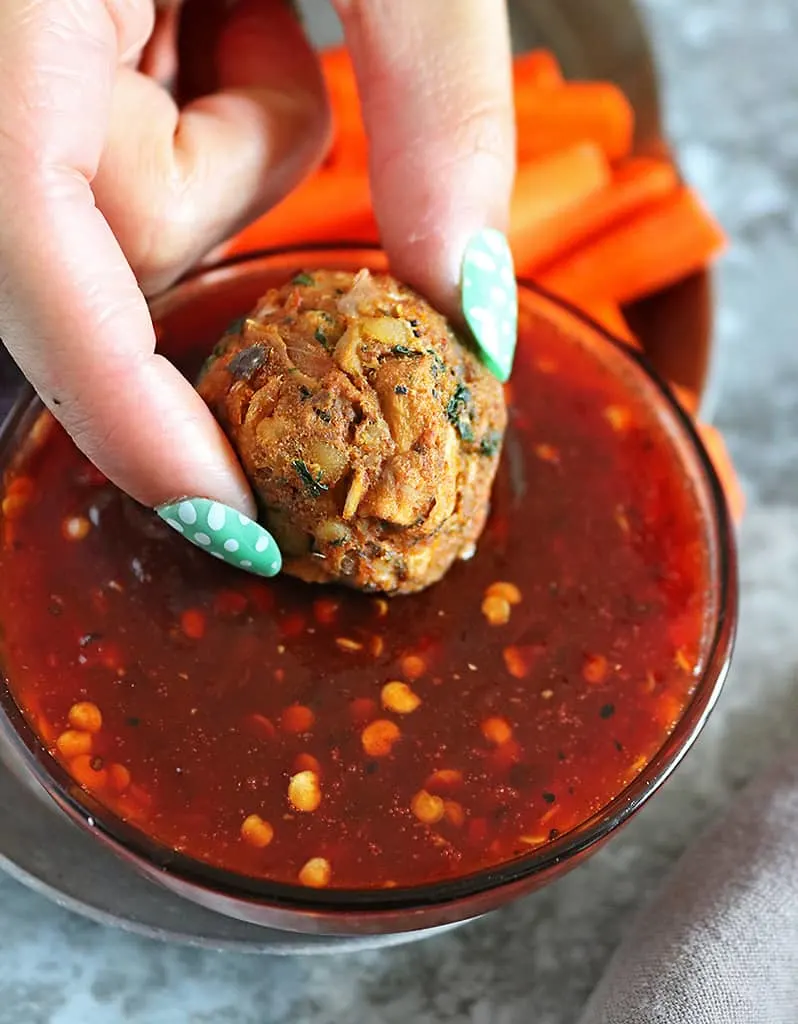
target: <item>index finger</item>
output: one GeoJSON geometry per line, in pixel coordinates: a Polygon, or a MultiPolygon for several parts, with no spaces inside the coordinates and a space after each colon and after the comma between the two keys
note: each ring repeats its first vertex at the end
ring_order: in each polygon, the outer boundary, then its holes
{"type": "MultiPolygon", "coordinates": [[[[207,406],[186,379],[155,350],[155,336],[145,298],[128,261],[135,259],[141,278],[166,283],[249,216],[280,194],[316,160],[327,120],[318,68],[281,0],[241,0],[231,8],[218,48],[219,90],[180,108],[148,78],[119,65],[122,56],[138,53],[152,23],[135,16],[152,10],[152,0],[36,0],[4,0],[0,10],[0,64],[5,76],[0,98],[0,333],[18,364],[78,445],[115,484],[165,516],[176,498],[187,498],[253,515],[255,504],[240,464],[207,406]],[[98,195],[105,217],[94,206],[98,195]]],[[[261,560],[242,559],[245,546],[215,530],[213,539],[239,566],[271,574],[279,564],[270,548],[256,548],[261,560]]],[[[245,528],[252,545],[263,541],[239,515],[228,520],[245,528]]],[[[227,0],[201,0],[207,7],[228,8],[227,0]]],[[[203,531],[186,537],[210,545],[203,531]]]]}
{"type": "Polygon", "coordinates": [[[461,261],[469,241],[485,227],[505,232],[515,168],[515,139],[510,36],[504,0],[465,0],[444,4],[425,0],[335,0],[358,77],[364,119],[369,136],[373,201],[384,245],[396,274],[413,285],[450,315],[458,313],[461,261]]]}

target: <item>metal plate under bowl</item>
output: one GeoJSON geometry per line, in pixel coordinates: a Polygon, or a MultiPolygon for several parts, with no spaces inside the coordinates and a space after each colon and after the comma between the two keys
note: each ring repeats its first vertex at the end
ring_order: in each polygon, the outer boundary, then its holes
{"type": "MultiPolygon", "coordinates": [[[[0,764],[0,867],[30,888],[91,919],[151,937],[205,947],[282,955],[341,951],[402,944],[435,932],[411,933],[398,936],[332,939],[277,932],[224,917],[181,899],[144,878],[67,820],[43,792],[26,787],[0,764]]],[[[521,51],[540,45],[556,51],[569,77],[601,77],[615,79],[627,92],[638,114],[638,147],[642,150],[662,150],[657,104],[656,77],[644,29],[629,0],[527,0],[511,4],[515,49],[521,51]]],[[[708,365],[710,314],[708,278],[704,274],[646,302],[636,325],[660,372],[701,393],[708,365]]],[[[0,350],[0,418],[7,414],[20,381],[4,351],[0,350]]],[[[325,7],[315,4],[306,11],[313,39],[321,44],[335,40],[335,24],[324,20],[325,7]]]]}
{"type": "Polygon", "coordinates": [[[225,917],[182,899],[139,874],[66,818],[39,786],[27,788],[6,768],[0,765],[0,814],[4,823],[0,835],[0,867],[17,880],[69,910],[75,911],[101,924],[112,925],[153,938],[209,948],[278,955],[318,954],[398,945],[448,930],[455,926],[387,936],[333,938],[280,932],[225,917]]]}

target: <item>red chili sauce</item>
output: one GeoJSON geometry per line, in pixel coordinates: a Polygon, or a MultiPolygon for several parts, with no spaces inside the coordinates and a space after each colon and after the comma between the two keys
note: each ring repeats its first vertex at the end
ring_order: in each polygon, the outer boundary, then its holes
{"type": "Polygon", "coordinates": [[[12,693],[46,745],[98,800],[174,850],[244,874],[316,886],[359,888],[422,884],[491,867],[529,852],[587,819],[621,791],[656,752],[682,713],[701,668],[705,639],[709,562],[703,518],[677,454],[653,411],[588,349],[542,332],[522,341],[512,382],[511,420],[488,526],[473,560],[457,564],[441,582],[417,596],[388,599],[311,586],[287,578],[259,581],[206,557],[103,479],[57,427],[14,477],[6,478],[0,591],[3,660],[12,693]]]}

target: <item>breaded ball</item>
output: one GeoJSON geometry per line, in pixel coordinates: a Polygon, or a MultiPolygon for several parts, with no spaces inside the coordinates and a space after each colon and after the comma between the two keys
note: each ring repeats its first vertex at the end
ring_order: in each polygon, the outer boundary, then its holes
{"type": "Polygon", "coordinates": [[[336,582],[367,591],[410,594],[438,581],[457,558],[469,558],[484,527],[506,423],[506,409],[501,385],[456,336],[443,317],[418,295],[391,277],[361,272],[304,271],[283,287],[267,292],[249,317],[231,326],[205,366],[198,387],[237,451],[259,501],[262,519],[283,551],[285,571],[309,582],[336,582]]]}

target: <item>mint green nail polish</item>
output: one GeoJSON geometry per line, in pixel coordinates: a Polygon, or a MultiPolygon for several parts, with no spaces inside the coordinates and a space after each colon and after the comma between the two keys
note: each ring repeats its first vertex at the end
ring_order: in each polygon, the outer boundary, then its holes
{"type": "Polygon", "coordinates": [[[463,315],[477,343],[482,361],[500,381],[506,381],[511,373],[516,345],[518,312],[517,293],[513,259],[506,237],[495,229],[486,228],[474,235],[468,243],[463,257],[461,283],[461,302],[463,315]]]}
{"type": "Polygon", "coordinates": [[[279,573],[282,565],[282,556],[272,535],[252,519],[225,505],[205,498],[190,498],[161,506],[155,510],[166,523],[196,546],[231,565],[261,576],[270,577],[279,573]]]}

